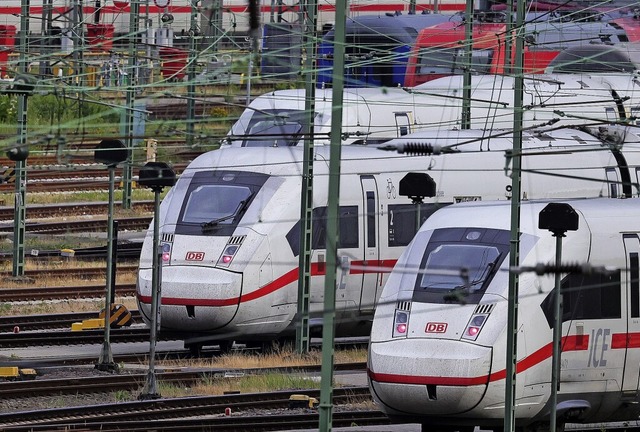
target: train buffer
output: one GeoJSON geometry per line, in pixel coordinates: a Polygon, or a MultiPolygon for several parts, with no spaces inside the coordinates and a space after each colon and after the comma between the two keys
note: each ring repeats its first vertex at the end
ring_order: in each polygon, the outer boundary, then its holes
{"type": "Polygon", "coordinates": [[[36,379],[37,373],[35,369],[27,368],[19,368],[15,366],[7,366],[3,367],[0,367],[0,380],[18,381],[21,380],[29,380],[36,379]]]}
{"type": "Polygon", "coordinates": [[[318,407],[319,401],[315,398],[311,397],[307,395],[297,394],[292,394],[289,399],[289,409],[302,408],[306,408],[315,409],[318,407]]]}
{"type": "MultiPolygon", "coordinates": [[[[133,320],[131,313],[123,304],[111,304],[110,323],[110,328],[119,328],[125,326],[129,326],[132,324],[133,320]]],[[[95,330],[104,328],[105,313],[103,309],[99,314],[98,318],[93,318],[74,323],[72,325],[72,331],[95,330]]]]}

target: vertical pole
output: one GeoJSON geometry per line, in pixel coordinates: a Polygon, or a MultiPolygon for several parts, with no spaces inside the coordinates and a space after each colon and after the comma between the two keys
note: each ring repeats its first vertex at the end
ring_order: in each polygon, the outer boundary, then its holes
{"type": "Polygon", "coordinates": [[[305,4],[304,23],[305,34],[304,32],[306,54],[305,65],[305,107],[306,119],[304,133],[304,155],[301,192],[301,220],[299,268],[297,313],[299,318],[299,324],[296,328],[296,349],[298,353],[308,353],[310,348],[309,325],[309,303],[310,299],[312,222],[313,190],[313,169],[315,105],[316,70],[316,56],[317,0],[307,0],[305,4]]]}
{"type": "MultiPolygon", "coordinates": [[[[521,161],[523,106],[523,53],[524,37],[515,37],[516,50],[515,63],[514,117],[513,140],[511,217],[510,240],[510,268],[517,268],[519,264],[519,238],[521,183],[521,161]]],[[[517,272],[510,272],[509,276],[506,367],[504,432],[513,432],[515,428],[516,384],[517,366],[517,350],[519,278],[517,272]]],[[[524,0],[517,0],[517,32],[520,33],[524,20],[524,0]]],[[[506,33],[509,38],[510,33],[506,33]]]]}
{"type": "Polygon", "coordinates": [[[338,215],[340,183],[341,138],[343,105],[345,39],[346,13],[349,6],[348,0],[336,0],[334,40],[334,60],[332,78],[333,87],[332,91],[331,132],[329,171],[327,219],[327,234],[326,243],[327,251],[324,295],[321,382],[321,398],[319,406],[319,426],[320,432],[327,432],[332,430],[332,413],[335,319],[336,276],[337,264],[337,244],[339,236],[338,215]]]}
{"type": "Polygon", "coordinates": [[[248,66],[247,87],[246,105],[249,106],[251,99],[251,82],[254,58],[258,51],[258,43],[260,36],[261,27],[260,26],[260,19],[261,11],[260,9],[261,1],[257,0],[249,0],[249,10],[250,14],[249,21],[250,27],[249,31],[250,43],[249,62],[248,66]]]}
{"type": "Polygon", "coordinates": [[[80,92],[84,92],[85,75],[84,58],[84,28],[83,7],[82,0],[75,0],[73,5],[72,14],[72,20],[73,26],[72,30],[73,50],[72,59],[73,57],[73,77],[74,83],[78,88],[80,92]]]}
{"type": "Polygon", "coordinates": [[[111,253],[109,254],[109,258],[111,261],[111,286],[110,290],[111,294],[111,303],[114,304],[115,302],[116,280],[117,257],[118,251],[118,221],[114,220],[111,225],[112,225],[111,244],[111,253]]]}
{"type": "MultiPolygon", "coordinates": [[[[26,163],[26,159],[15,160],[15,185],[14,218],[13,258],[12,277],[24,277],[25,255],[24,244],[25,240],[26,200],[26,184],[27,178],[26,163]]],[[[28,37],[30,4],[30,0],[21,0],[21,9],[19,39],[20,48],[19,61],[19,72],[26,75],[28,71],[28,37]]],[[[17,132],[18,138],[18,150],[27,151],[27,118],[28,96],[26,93],[22,93],[17,96],[18,107],[17,120],[18,128],[17,132]]]]}
{"type": "MultiPolygon", "coordinates": [[[[560,372],[561,350],[562,322],[563,307],[562,303],[561,286],[561,273],[556,270],[555,277],[555,287],[554,310],[555,318],[553,336],[553,349],[551,401],[550,428],[550,432],[556,432],[557,412],[557,396],[560,389],[560,372]]],[[[556,238],[556,257],[555,262],[558,270],[561,264],[562,244],[562,238],[565,235],[561,232],[555,232],[554,235],[556,238]]]]}
{"type": "Polygon", "coordinates": [[[52,0],[43,0],[42,11],[41,33],[42,37],[40,47],[41,58],[39,64],[39,72],[41,76],[48,76],[52,74],[49,54],[52,50],[51,45],[53,21],[52,12],[53,8],[52,4],[52,0]]]}
{"type": "Polygon", "coordinates": [[[409,4],[409,8],[408,12],[411,16],[412,15],[416,13],[416,0],[410,0],[409,4]]]}
{"type": "Polygon", "coordinates": [[[123,184],[122,209],[130,209],[131,205],[133,166],[133,157],[134,139],[133,135],[135,118],[135,76],[137,68],[137,43],[139,36],[139,20],[140,0],[131,0],[129,20],[128,51],[129,55],[126,82],[126,110],[124,114],[125,120],[124,124],[125,128],[124,133],[128,156],[126,163],[123,166],[123,184]]]}
{"type": "Polygon", "coordinates": [[[471,71],[473,51],[473,1],[467,0],[466,2],[465,19],[465,30],[464,59],[465,59],[463,79],[463,94],[462,117],[461,129],[470,129],[471,125],[471,108],[470,104],[471,94],[471,71]]]}
{"type": "Polygon", "coordinates": [[[197,11],[196,4],[197,0],[190,0],[191,13],[190,13],[189,46],[189,52],[187,68],[187,75],[188,79],[187,90],[187,113],[186,136],[186,142],[189,147],[194,147],[196,109],[196,93],[195,89],[196,67],[197,56],[196,47],[197,49],[196,37],[200,37],[197,24],[197,11]]]}
{"type": "Polygon", "coordinates": [[[152,254],[152,297],[151,312],[150,335],[149,363],[145,387],[139,397],[140,400],[156,399],[160,397],[157,387],[157,382],[155,372],[155,354],[158,328],[159,324],[160,296],[160,288],[159,277],[161,272],[159,254],[159,218],[160,196],[161,188],[153,188],[154,194],[153,245],[152,254]]]}
{"type": "Polygon", "coordinates": [[[505,65],[504,74],[512,73],[513,63],[513,55],[512,57],[513,49],[512,45],[514,32],[513,13],[514,3],[520,0],[507,0],[506,23],[505,40],[504,42],[505,46],[505,65]]]}
{"type": "Polygon", "coordinates": [[[114,198],[113,196],[115,184],[115,165],[108,165],[109,174],[108,213],[107,244],[107,256],[106,283],[105,297],[104,318],[104,335],[102,349],[99,359],[99,363],[95,365],[96,369],[103,371],[117,372],[118,368],[113,359],[110,343],[110,321],[112,301],[112,291],[113,263],[111,258],[113,253],[113,204],[114,198]]]}

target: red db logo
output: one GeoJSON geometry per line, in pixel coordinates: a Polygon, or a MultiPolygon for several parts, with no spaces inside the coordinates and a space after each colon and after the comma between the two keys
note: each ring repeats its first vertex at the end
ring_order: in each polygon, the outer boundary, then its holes
{"type": "Polygon", "coordinates": [[[446,323],[439,323],[429,322],[431,323],[427,323],[425,330],[426,333],[445,333],[447,329],[448,324],[446,323]]]}
{"type": "Polygon", "coordinates": [[[187,261],[203,261],[205,254],[204,252],[187,252],[185,259],[187,261]]]}

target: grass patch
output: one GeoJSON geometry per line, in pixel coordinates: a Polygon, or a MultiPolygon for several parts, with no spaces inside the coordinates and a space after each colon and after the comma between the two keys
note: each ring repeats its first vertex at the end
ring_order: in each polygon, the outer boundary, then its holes
{"type": "MultiPolygon", "coordinates": [[[[221,368],[226,369],[234,369],[293,366],[307,366],[320,364],[322,359],[322,352],[318,350],[312,350],[307,354],[300,354],[289,348],[283,348],[275,352],[267,354],[259,353],[234,352],[210,358],[204,359],[203,358],[177,361],[173,360],[160,360],[157,364],[167,367],[221,368]]],[[[367,358],[367,350],[362,348],[357,348],[349,350],[339,350],[334,353],[334,358],[336,363],[345,363],[364,362],[367,358]]]]}
{"type": "Polygon", "coordinates": [[[242,393],[269,392],[273,391],[286,390],[317,389],[320,387],[319,381],[306,377],[287,374],[265,374],[263,375],[249,375],[237,378],[225,378],[204,380],[196,384],[192,387],[187,387],[160,382],[159,386],[159,392],[164,397],[178,397],[198,395],[221,395],[227,392],[233,392],[238,391],[242,393]]]}
{"type": "MultiPolygon", "coordinates": [[[[108,191],[77,191],[79,192],[37,193],[27,193],[27,205],[34,204],[36,205],[81,202],[108,202],[108,191]]],[[[132,201],[152,201],[154,198],[154,194],[150,189],[144,188],[132,189],[132,201]]],[[[0,193],[0,201],[4,201],[6,205],[13,206],[14,198],[14,193],[0,193]]],[[[114,204],[122,203],[123,190],[114,190],[114,204]]],[[[161,199],[169,191],[166,188],[161,195],[161,199]]]]}

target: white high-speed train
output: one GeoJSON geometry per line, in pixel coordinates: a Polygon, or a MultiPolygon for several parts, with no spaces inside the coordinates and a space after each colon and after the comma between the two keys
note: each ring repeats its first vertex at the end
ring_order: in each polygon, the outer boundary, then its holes
{"type": "MultiPolygon", "coordinates": [[[[483,429],[502,430],[505,408],[508,297],[511,203],[484,202],[454,205],[437,211],[427,220],[397,263],[382,291],[372,327],[368,360],[368,376],[372,394],[378,405],[396,422],[422,422],[424,431],[471,431],[475,425],[483,429]],[[468,268],[468,282],[455,275],[438,275],[428,270],[458,270],[468,268]]],[[[577,264],[574,271],[563,275],[561,286],[563,302],[559,390],[557,396],[557,424],[562,431],[566,423],[594,423],[637,420],[640,410],[638,402],[640,363],[640,266],[640,201],[636,198],[618,200],[599,198],[561,201],[573,207],[578,219],[578,231],[568,231],[562,241],[562,263],[577,264]],[[611,272],[581,272],[582,264],[616,270],[611,272]]],[[[515,418],[517,431],[548,431],[551,411],[551,369],[553,345],[555,275],[524,272],[519,277],[515,418]]],[[[548,229],[539,229],[539,215],[549,202],[522,202],[520,224],[520,265],[525,268],[555,262],[556,239],[548,229]]]]}
{"type": "MultiPolygon", "coordinates": [[[[195,348],[211,341],[227,345],[234,340],[250,344],[291,337],[296,328],[298,262],[300,243],[300,203],[303,151],[301,147],[227,147],[198,156],[184,171],[161,204],[159,226],[162,248],[162,275],[161,325],[163,330],[181,332],[186,345],[195,348]]],[[[380,150],[373,146],[342,146],[340,202],[340,269],[337,296],[337,335],[368,336],[376,302],[389,271],[416,231],[416,205],[407,197],[399,195],[399,182],[409,172],[429,173],[437,185],[436,194],[421,206],[422,221],[437,208],[454,202],[477,200],[504,200],[510,197],[511,179],[505,175],[505,151],[513,148],[510,136],[490,137],[490,132],[468,131],[434,131],[425,139],[434,145],[461,150],[457,153],[434,156],[408,156],[380,150]]],[[[635,196],[640,153],[632,151],[637,145],[610,145],[590,134],[572,128],[545,132],[524,132],[523,197],[635,196]]],[[[310,301],[312,327],[320,326],[323,303],[324,270],[326,261],[325,234],[330,145],[315,148],[314,165],[313,218],[310,301]]],[[[147,320],[150,314],[153,228],[147,232],[141,254],[137,283],[137,296],[141,313],[147,320]]]]}
{"type": "MultiPolygon", "coordinates": [[[[462,127],[462,100],[463,76],[452,76],[434,80],[413,88],[350,88],[344,90],[341,142],[345,144],[375,143],[424,130],[441,129],[458,129],[462,127]]],[[[524,82],[523,127],[535,127],[555,122],[555,126],[625,122],[635,124],[640,108],[640,89],[634,74],[606,75],[539,74],[527,76],[524,82]]],[[[305,121],[305,90],[283,90],[266,93],[253,100],[232,128],[223,143],[235,146],[288,146],[302,144],[305,121]]],[[[472,77],[471,110],[471,129],[486,129],[513,128],[514,98],[514,77],[499,75],[478,75],[472,77]]],[[[317,89],[315,98],[314,143],[325,144],[330,142],[332,99],[332,89],[317,89]]]]}

